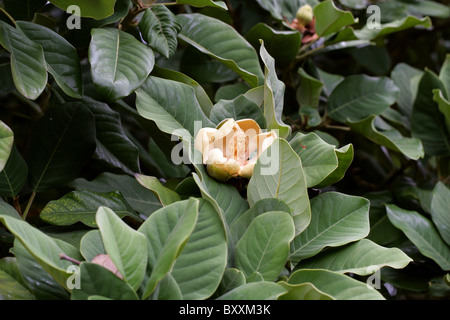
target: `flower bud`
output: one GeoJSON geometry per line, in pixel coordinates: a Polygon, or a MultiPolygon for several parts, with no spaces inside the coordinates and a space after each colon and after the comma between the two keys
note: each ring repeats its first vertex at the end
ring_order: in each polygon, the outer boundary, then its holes
{"type": "Polygon", "coordinates": [[[298,9],[298,10],[296,14],[296,18],[299,25],[304,26],[308,25],[313,19],[313,10],[311,6],[307,4],[302,6],[298,9]]]}

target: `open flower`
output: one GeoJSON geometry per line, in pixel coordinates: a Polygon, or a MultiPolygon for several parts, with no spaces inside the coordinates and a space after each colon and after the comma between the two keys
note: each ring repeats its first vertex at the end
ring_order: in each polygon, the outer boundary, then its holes
{"type": "Polygon", "coordinates": [[[207,171],[212,177],[222,181],[238,177],[251,178],[255,164],[258,158],[264,150],[270,146],[277,137],[277,134],[273,131],[263,133],[257,122],[251,119],[244,119],[236,121],[230,118],[224,121],[215,128],[203,128],[199,130],[195,139],[195,149],[199,150],[202,154],[202,162],[206,165],[207,171]]]}

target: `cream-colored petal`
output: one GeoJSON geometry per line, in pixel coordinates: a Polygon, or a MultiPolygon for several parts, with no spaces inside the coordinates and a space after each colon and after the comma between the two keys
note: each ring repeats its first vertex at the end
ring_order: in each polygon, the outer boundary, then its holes
{"type": "Polygon", "coordinates": [[[222,150],[224,154],[227,154],[228,151],[227,151],[230,146],[233,142],[233,137],[236,131],[236,122],[232,119],[228,119],[228,120],[219,125],[216,133],[214,137],[214,147],[222,150]]]}
{"type": "Polygon", "coordinates": [[[240,128],[244,131],[245,134],[248,138],[248,142],[247,153],[248,155],[252,153],[253,151],[257,149],[257,142],[256,137],[260,134],[263,132],[257,122],[252,119],[243,119],[236,121],[236,122],[240,128]]]}
{"type": "Polygon", "coordinates": [[[245,178],[249,178],[252,176],[255,164],[255,161],[251,161],[253,162],[250,162],[241,168],[241,169],[238,174],[240,176],[245,178]]]}
{"type": "Polygon", "coordinates": [[[257,136],[257,141],[258,145],[257,156],[258,157],[270,146],[277,137],[277,134],[273,131],[269,131],[271,132],[266,132],[261,134],[257,136]]]}
{"type": "Polygon", "coordinates": [[[207,156],[209,152],[213,147],[213,142],[214,136],[217,131],[215,128],[203,128],[198,131],[198,132],[194,142],[194,148],[202,153],[203,161],[207,156]]]}
{"type": "Polygon", "coordinates": [[[204,164],[223,164],[227,162],[227,160],[223,155],[222,151],[221,150],[217,148],[212,148],[208,153],[206,159],[204,157],[204,164]]]}

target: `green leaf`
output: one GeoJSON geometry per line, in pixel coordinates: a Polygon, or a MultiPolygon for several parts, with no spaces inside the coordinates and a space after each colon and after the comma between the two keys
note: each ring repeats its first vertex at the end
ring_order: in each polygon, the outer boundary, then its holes
{"type": "Polygon", "coordinates": [[[277,283],[281,285],[289,291],[285,294],[279,297],[279,300],[335,300],[331,296],[322,292],[316,288],[313,284],[309,283],[303,283],[294,285],[283,281],[277,283]]]}
{"type": "Polygon", "coordinates": [[[148,260],[146,274],[149,276],[144,285],[143,298],[147,298],[154,290],[159,282],[170,272],[178,256],[179,256],[195,227],[197,222],[199,205],[199,200],[193,198],[183,201],[179,201],[171,205],[169,205],[153,213],[141,226],[138,231],[144,234],[147,240],[148,260]]]}
{"type": "Polygon", "coordinates": [[[0,20],[0,44],[11,53],[10,57],[12,77],[17,90],[24,96],[29,99],[34,100],[38,98],[45,88],[48,79],[47,70],[43,49],[40,45],[27,38],[23,32],[10,26],[6,23],[0,20]]]}
{"type": "Polygon", "coordinates": [[[178,43],[177,36],[181,28],[174,14],[164,5],[160,4],[155,4],[146,10],[139,24],[139,29],[141,30],[143,38],[151,48],[162,55],[168,60],[176,51],[178,43]]]}
{"type": "Polygon", "coordinates": [[[80,61],[77,51],[67,40],[55,32],[45,27],[34,23],[22,21],[16,23],[17,28],[23,32],[28,38],[42,47],[47,64],[47,68],[63,91],[68,95],[75,98],[80,98],[83,94],[83,86],[80,61]]]}
{"type": "Polygon", "coordinates": [[[125,199],[131,206],[134,210],[145,216],[148,216],[156,210],[162,207],[161,203],[151,191],[140,185],[136,179],[127,175],[119,175],[106,172],[101,174],[92,181],[88,181],[82,178],[78,178],[71,183],[72,187],[78,190],[83,190],[85,189],[97,192],[105,192],[119,191],[125,199]]]}
{"type": "Polygon", "coordinates": [[[260,6],[266,10],[277,20],[282,20],[287,19],[287,21],[292,21],[296,17],[296,13],[299,8],[303,5],[308,4],[314,7],[320,2],[316,0],[256,0],[260,6]]]}
{"type": "Polygon", "coordinates": [[[260,46],[260,38],[264,41],[268,53],[275,59],[277,66],[282,67],[288,67],[294,60],[299,51],[301,44],[301,34],[297,31],[282,31],[276,30],[264,23],[259,23],[249,30],[245,36],[246,40],[257,50],[260,46]],[[279,49],[283,47],[283,51],[279,49]]]}
{"type": "Polygon", "coordinates": [[[80,266],[79,276],[80,278],[80,288],[72,291],[72,300],[87,300],[92,296],[102,296],[110,299],[119,300],[138,300],[138,296],[130,285],[126,282],[122,280],[109,270],[95,263],[83,262],[80,266]]]}
{"type": "Polygon", "coordinates": [[[438,105],[439,111],[443,114],[445,118],[445,122],[447,126],[447,129],[450,133],[450,102],[446,99],[445,98],[441,89],[434,89],[433,92],[433,99],[438,105]]]}
{"type": "Polygon", "coordinates": [[[0,269],[0,300],[34,300],[34,295],[25,287],[12,276],[6,272],[0,269]]]}
{"type": "Polygon", "coordinates": [[[296,92],[297,100],[300,106],[308,106],[317,108],[319,104],[320,95],[322,91],[324,85],[321,81],[316,79],[308,74],[306,72],[302,67],[297,71],[300,76],[300,84],[296,92]]]}
{"type": "Polygon", "coordinates": [[[96,217],[96,221],[101,234],[103,243],[106,251],[114,264],[125,280],[134,290],[138,289],[144,279],[147,262],[147,245],[145,237],[142,233],[136,231],[130,227],[117,216],[111,209],[104,207],[100,207],[97,212],[96,217]]]}
{"type": "Polygon", "coordinates": [[[299,269],[325,269],[341,273],[352,273],[360,275],[369,275],[386,266],[393,268],[399,269],[403,268],[412,261],[404,252],[397,248],[389,248],[383,247],[367,239],[363,239],[353,243],[349,244],[345,246],[336,248],[332,248],[314,257],[300,262],[296,267],[299,269]]]}
{"type": "Polygon", "coordinates": [[[79,259],[79,254],[78,250],[69,244],[57,239],[51,238],[39,230],[28,223],[19,219],[1,214],[0,216],[0,220],[6,227],[20,242],[33,257],[59,284],[67,289],[67,285],[66,281],[71,274],[66,270],[72,263],[68,261],[60,259],[60,254],[64,254],[75,259],[79,259]]]}
{"type": "Polygon", "coordinates": [[[32,130],[30,146],[26,159],[29,170],[29,184],[33,191],[40,191],[64,185],[76,178],[83,167],[95,150],[95,126],[94,119],[92,114],[85,105],[79,102],[71,102],[52,108],[42,117],[36,122],[32,130]]]}
{"type": "Polygon", "coordinates": [[[266,121],[263,113],[260,107],[255,103],[243,95],[238,95],[235,99],[231,100],[220,100],[215,104],[211,110],[210,120],[216,124],[218,124],[224,120],[230,118],[237,120],[246,119],[252,119],[256,121],[261,128],[266,128],[266,121]]]}
{"type": "Polygon", "coordinates": [[[217,288],[220,282],[226,266],[227,260],[227,247],[226,236],[223,224],[221,218],[212,205],[200,198],[198,219],[194,229],[182,252],[178,257],[170,273],[176,282],[182,294],[183,299],[188,300],[196,300],[205,299],[211,296],[217,288]]]}
{"type": "Polygon", "coordinates": [[[21,155],[16,146],[13,146],[11,153],[6,164],[4,168],[0,173],[0,194],[10,197],[15,197],[20,191],[23,187],[27,179],[28,173],[28,169],[27,165],[21,155]]]}
{"type": "Polygon", "coordinates": [[[382,121],[381,119],[374,115],[360,121],[351,122],[349,121],[346,123],[352,130],[361,134],[370,140],[391,150],[402,153],[407,157],[414,160],[424,157],[424,149],[421,140],[415,138],[405,137],[397,130],[385,123],[376,121],[382,121]]]}
{"type": "Polygon", "coordinates": [[[427,28],[431,27],[432,23],[430,17],[425,17],[421,19],[413,16],[408,16],[400,20],[397,20],[387,23],[379,25],[377,28],[369,28],[366,24],[361,30],[355,30],[355,34],[359,39],[364,40],[372,40],[379,37],[384,36],[417,26],[427,28]]]}
{"type": "Polygon", "coordinates": [[[421,0],[422,1],[416,0],[399,0],[404,3],[408,6],[408,11],[415,15],[419,16],[423,15],[424,16],[430,16],[443,19],[450,18],[450,8],[445,4],[433,1],[421,0]]]}
{"type": "Polygon", "coordinates": [[[444,270],[446,271],[450,270],[450,248],[441,238],[438,231],[431,221],[417,212],[402,209],[395,205],[386,205],[388,216],[393,225],[400,229],[419,250],[423,255],[432,259],[444,270]]]}
{"type": "MultiPolygon", "coordinates": [[[[99,20],[111,16],[114,12],[114,7],[117,0],[98,0],[94,2],[89,0],[78,0],[76,3],[80,10],[80,15],[83,17],[90,17],[99,20]]],[[[51,0],[50,2],[55,5],[64,10],[67,10],[69,6],[74,5],[74,2],[70,0],[51,0]]]]}
{"type": "Polygon", "coordinates": [[[344,123],[347,121],[357,121],[362,120],[372,115],[379,115],[391,105],[395,103],[399,90],[389,78],[383,77],[371,77],[364,75],[353,75],[347,77],[334,89],[329,98],[327,109],[329,117],[337,121],[344,123]]]}
{"type": "Polygon", "coordinates": [[[335,146],[327,143],[314,133],[303,134],[299,132],[289,143],[294,151],[298,154],[301,160],[306,179],[307,187],[312,187],[317,185],[320,183],[338,168],[338,158],[335,151],[335,146]]]}
{"type": "Polygon", "coordinates": [[[247,193],[250,206],[252,206],[259,200],[266,198],[277,198],[285,202],[291,208],[297,235],[303,231],[309,224],[311,217],[311,212],[307,189],[306,178],[303,169],[301,160],[285,139],[276,139],[274,143],[261,154],[255,166],[253,174],[249,182],[247,193]]]}
{"type": "Polygon", "coordinates": [[[218,298],[218,300],[275,300],[287,291],[280,285],[273,282],[261,281],[259,282],[254,282],[245,284],[238,287],[226,293],[218,298]]]}
{"type": "Polygon", "coordinates": [[[279,131],[277,136],[284,138],[288,137],[291,132],[291,127],[283,123],[282,119],[285,88],[285,84],[277,78],[277,75],[275,65],[275,60],[269,55],[262,41],[260,51],[260,55],[265,67],[264,86],[264,99],[263,110],[267,125],[267,129],[275,129],[279,131]]]}
{"type": "Polygon", "coordinates": [[[431,217],[440,234],[446,243],[450,246],[450,216],[449,212],[450,204],[450,190],[442,182],[438,182],[435,187],[433,191],[433,195],[431,203],[431,217]]]}
{"type": "Polygon", "coordinates": [[[424,75],[420,81],[417,96],[413,107],[411,119],[411,133],[413,137],[419,138],[422,142],[427,155],[434,155],[443,156],[450,155],[450,134],[447,130],[445,119],[439,109],[438,104],[433,101],[433,89],[439,89],[444,93],[445,88],[443,83],[436,74],[429,70],[426,70],[424,75]]]}
{"type": "Polygon", "coordinates": [[[21,219],[21,218],[17,211],[10,205],[2,199],[0,199],[0,214],[1,214],[13,217],[14,218],[21,219]]]}
{"type": "Polygon", "coordinates": [[[164,186],[162,184],[156,177],[148,176],[138,174],[134,176],[141,185],[155,193],[162,205],[166,206],[181,200],[179,194],[164,186]]]}
{"type": "Polygon", "coordinates": [[[104,247],[100,231],[97,229],[88,232],[81,238],[80,243],[80,252],[85,259],[90,262],[98,255],[103,254],[107,254],[104,247]]]}
{"type": "Polygon", "coordinates": [[[0,121],[0,172],[4,169],[7,163],[9,158],[12,151],[14,140],[14,134],[12,130],[2,121],[0,121]]]}
{"type": "Polygon", "coordinates": [[[384,300],[384,297],[374,288],[364,283],[349,277],[349,276],[326,270],[311,270],[305,269],[294,272],[290,277],[288,281],[289,284],[295,284],[310,283],[316,287],[320,291],[337,300],[384,300]]]}
{"type": "Polygon", "coordinates": [[[356,21],[353,15],[350,11],[344,11],[337,8],[332,0],[328,0],[322,2],[316,6],[315,6],[313,11],[316,18],[315,28],[317,34],[321,37],[327,36],[331,34],[335,33],[339,31],[343,28],[350,25],[354,24],[356,21]]]}
{"type": "Polygon", "coordinates": [[[219,61],[238,74],[253,87],[260,85],[263,81],[263,75],[259,63],[258,57],[255,51],[247,41],[232,27],[219,20],[200,14],[180,14],[178,19],[182,27],[179,38],[191,45],[200,51],[219,61]],[[222,41],[216,41],[219,37],[222,41]]]}
{"type": "Polygon", "coordinates": [[[227,8],[226,4],[222,1],[202,0],[177,0],[175,1],[179,4],[186,4],[195,7],[212,7],[227,10],[227,8]]]}
{"type": "Polygon", "coordinates": [[[311,200],[311,221],[307,229],[295,238],[291,244],[291,253],[289,259],[295,263],[315,255],[326,247],[334,247],[343,245],[353,241],[359,240],[368,235],[370,230],[369,221],[369,201],[361,197],[347,195],[335,192],[327,192],[319,195],[311,200]]]}
{"type": "Polygon", "coordinates": [[[89,60],[91,67],[92,79],[99,93],[108,101],[115,101],[127,96],[137,89],[145,80],[153,69],[155,60],[153,51],[131,35],[121,30],[109,28],[102,28],[100,29],[92,29],[92,37],[89,49],[89,60]]]}
{"type": "Polygon", "coordinates": [[[270,211],[282,211],[291,214],[291,209],[287,205],[287,204],[280,200],[275,198],[266,198],[258,201],[250,208],[239,216],[233,223],[229,224],[230,231],[230,235],[234,243],[238,242],[246,231],[248,227],[256,217],[270,211]]]}
{"type": "Polygon", "coordinates": [[[323,188],[330,185],[334,184],[340,181],[344,177],[347,170],[350,166],[353,160],[354,155],[353,146],[352,144],[348,144],[338,149],[335,149],[335,153],[338,159],[338,167],[320,183],[315,187],[319,188],[323,188]]]}
{"type": "Polygon", "coordinates": [[[128,216],[138,220],[140,219],[134,212],[130,206],[118,192],[100,193],[87,190],[75,191],[69,193],[57,200],[50,201],[44,208],[39,215],[40,219],[49,224],[62,226],[74,224],[80,222],[91,227],[97,227],[95,216],[99,207],[106,206],[114,211],[121,218],[128,216]]]}
{"type": "Polygon", "coordinates": [[[195,93],[193,88],[183,83],[150,76],[136,92],[137,97],[136,104],[137,110],[142,117],[154,121],[160,130],[169,134],[173,134],[187,132],[192,138],[195,137],[196,131],[203,127],[215,127],[205,115],[202,110],[196,98],[195,93]],[[199,120],[202,123],[194,123],[199,120]]]}
{"type": "Polygon", "coordinates": [[[236,246],[235,261],[237,268],[243,271],[247,278],[254,272],[259,272],[265,281],[275,281],[284,267],[287,258],[289,254],[289,243],[294,237],[295,230],[291,214],[281,211],[267,212],[255,218],[239,241],[236,246]]]}
{"type": "Polygon", "coordinates": [[[95,120],[96,140],[97,145],[93,157],[101,162],[101,163],[113,168],[119,168],[124,172],[132,175],[137,172],[140,172],[139,155],[139,151],[137,147],[128,137],[121,123],[121,117],[119,113],[113,110],[106,104],[95,101],[89,98],[84,98],[83,102],[89,109],[93,115],[95,120]]]}
{"type": "Polygon", "coordinates": [[[246,283],[246,281],[244,273],[239,270],[235,268],[227,268],[224,273],[220,284],[215,294],[215,296],[220,296],[246,283]]]}
{"type": "Polygon", "coordinates": [[[444,85],[446,89],[446,95],[447,99],[450,99],[450,54],[448,54],[447,53],[446,58],[441,68],[439,75],[440,80],[441,80],[444,85]]]}
{"type": "MultiPolygon", "coordinates": [[[[409,118],[412,112],[414,101],[416,97],[420,80],[424,73],[423,71],[412,67],[404,63],[400,63],[395,66],[391,73],[391,77],[395,85],[400,89],[399,94],[397,100],[397,104],[402,113],[409,118]]],[[[408,125],[409,128],[409,122],[408,125]]]]}

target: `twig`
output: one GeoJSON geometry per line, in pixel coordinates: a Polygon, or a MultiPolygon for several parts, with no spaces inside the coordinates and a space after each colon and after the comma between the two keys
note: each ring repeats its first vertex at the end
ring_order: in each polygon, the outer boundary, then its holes
{"type": "Polygon", "coordinates": [[[0,7],[0,11],[4,13],[13,24],[15,25],[16,23],[15,19],[7,12],[4,8],[0,7]]]}
{"type": "Polygon", "coordinates": [[[34,190],[30,197],[28,202],[26,208],[22,217],[22,218],[25,222],[28,213],[30,209],[36,195],[36,193],[34,190]]]}
{"type": "Polygon", "coordinates": [[[80,265],[81,263],[81,262],[68,256],[64,254],[60,254],[59,256],[61,260],[66,260],[71,262],[77,265],[80,265]]]}
{"type": "Polygon", "coordinates": [[[14,207],[19,214],[21,217],[22,215],[22,211],[20,206],[19,197],[20,196],[16,196],[14,197],[13,198],[13,203],[14,207]]]}

